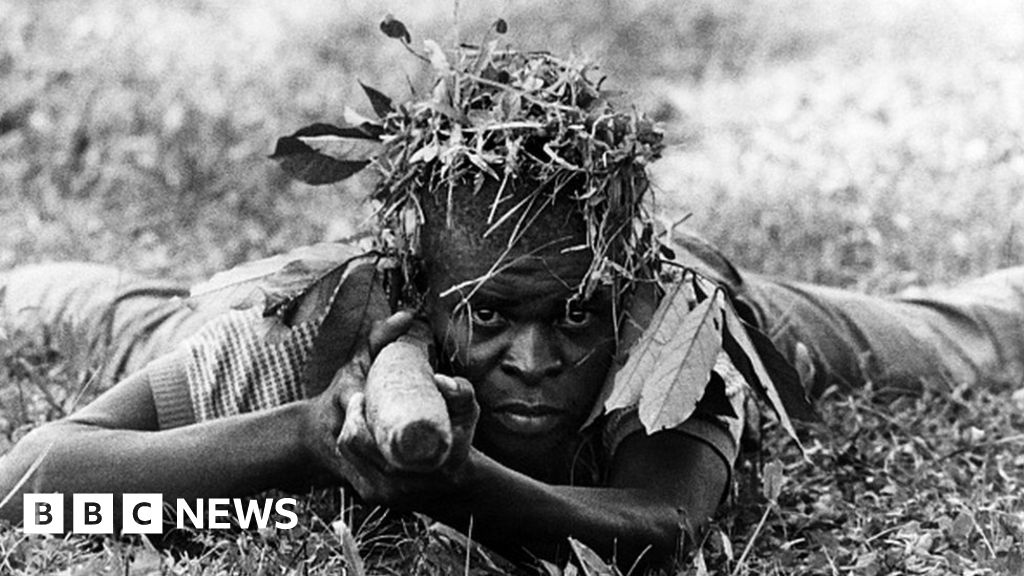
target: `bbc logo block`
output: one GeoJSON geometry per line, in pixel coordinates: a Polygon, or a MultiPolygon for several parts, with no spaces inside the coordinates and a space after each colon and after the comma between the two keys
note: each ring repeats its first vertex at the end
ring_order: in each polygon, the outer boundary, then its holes
{"type": "MultiPolygon", "coordinates": [[[[114,534],[116,510],[112,493],[77,493],[71,495],[71,506],[70,531],[79,534],[114,534]]],[[[23,529],[26,534],[61,534],[66,531],[65,512],[65,498],[62,493],[48,494],[25,494],[23,506],[23,529]]],[[[123,494],[120,523],[122,534],[159,534],[163,532],[162,519],[163,498],[161,494],[123,494]]]]}
{"type": "MultiPolygon", "coordinates": [[[[164,527],[164,499],[160,493],[123,493],[116,502],[115,495],[108,493],[79,493],[67,495],[52,492],[51,494],[25,494],[23,501],[23,532],[31,534],[61,534],[68,532],[79,534],[113,534],[117,529],[123,534],[161,534],[164,527]]],[[[298,517],[295,511],[297,501],[293,498],[269,499],[214,498],[189,500],[176,498],[173,508],[176,528],[211,529],[265,529],[272,525],[278,529],[288,530],[298,526],[298,517]]]]}
{"type": "Polygon", "coordinates": [[[123,509],[122,518],[122,533],[131,534],[159,534],[163,532],[162,519],[163,499],[161,494],[135,494],[125,493],[122,500],[123,509]]]}
{"type": "Polygon", "coordinates": [[[64,532],[64,510],[62,494],[24,494],[23,528],[24,532],[35,534],[59,534],[64,532]]]}

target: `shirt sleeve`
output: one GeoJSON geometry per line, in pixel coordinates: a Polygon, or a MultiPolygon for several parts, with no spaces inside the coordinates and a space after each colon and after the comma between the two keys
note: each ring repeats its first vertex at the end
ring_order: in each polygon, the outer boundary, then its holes
{"type": "Polygon", "coordinates": [[[340,285],[324,318],[285,328],[277,318],[265,318],[258,307],[227,311],[202,325],[196,332],[179,343],[172,354],[147,366],[161,427],[166,428],[273,408],[317,394],[328,384],[334,373],[347,359],[338,351],[348,349],[361,339],[373,318],[386,316],[389,309],[380,286],[375,257],[348,262],[340,285]],[[320,387],[309,387],[311,380],[320,387]]]}
{"type": "Polygon", "coordinates": [[[151,362],[144,370],[148,377],[156,411],[160,430],[175,428],[195,423],[196,419],[193,408],[185,366],[185,356],[180,349],[151,362]]]}
{"type": "Polygon", "coordinates": [[[194,335],[180,342],[171,353],[152,362],[143,369],[149,379],[160,429],[168,429],[231,415],[266,410],[305,398],[301,381],[304,367],[316,331],[307,324],[284,330],[275,336],[267,336],[266,323],[257,310],[229,312],[210,322],[194,335]]]}
{"type": "Polygon", "coordinates": [[[304,395],[301,384],[302,370],[312,341],[313,331],[307,326],[298,326],[275,338],[266,336],[260,315],[256,311],[226,313],[179,344],[173,352],[150,363],[144,369],[148,378],[161,429],[172,428],[221,417],[268,409],[302,399],[304,395]]]}
{"type": "Polygon", "coordinates": [[[229,312],[210,322],[192,337],[183,342],[180,348],[196,422],[273,408],[303,398],[302,377],[316,331],[310,324],[303,324],[289,329],[279,325],[272,329],[257,309],[229,312]]]}
{"type": "Polygon", "coordinates": [[[170,353],[152,362],[146,367],[160,428],[168,429],[222,417],[273,408],[303,398],[305,394],[300,379],[316,332],[310,325],[302,325],[281,331],[275,336],[268,336],[265,321],[257,310],[231,311],[210,322],[193,336],[183,341],[170,353]]]}

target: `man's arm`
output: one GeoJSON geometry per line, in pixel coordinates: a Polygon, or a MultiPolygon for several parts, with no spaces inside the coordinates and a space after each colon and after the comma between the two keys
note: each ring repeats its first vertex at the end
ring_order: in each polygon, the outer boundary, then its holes
{"type": "MultiPolygon", "coordinates": [[[[345,473],[365,500],[386,505],[417,510],[467,532],[472,517],[472,537],[515,559],[535,557],[560,560],[569,536],[579,539],[605,557],[613,557],[626,569],[640,556],[645,562],[669,559],[676,550],[684,533],[695,536],[715,511],[727,487],[730,471],[726,458],[713,448],[712,443],[673,429],[648,436],[642,432],[629,435],[620,443],[612,463],[608,487],[592,488],[548,485],[504,466],[475,449],[469,449],[466,457],[429,474],[403,473],[390,468],[381,457],[363,419],[358,399],[349,404],[341,446],[350,469],[345,473]]],[[[472,430],[476,417],[472,386],[462,378],[437,380],[447,400],[458,447],[471,440],[471,435],[457,430],[472,430]]],[[[732,442],[725,429],[713,428],[708,433],[721,433],[723,442],[732,442]]]]}
{"type": "Polygon", "coordinates": [[[694,536],[714,513],[726,489],[730,472],[725,460],[703,441],[678,432],[668,431],[648,437],[636,433],[624,441],[614,464],[609,486],[596,488],[547,485],[510,470],[480,454],[467,485],[466,497],[455,505],[438,503],[436,510],[424,510],[436,518],[466,530],[469,516],[473,516],[473,535],[480,541],[513,556],[533,555],[543,558],[563,557],[569,536],[582,541],[606,558],[615,557],[621,568],[628,569],[636,559],[659,561],[669,558],[677,551],[683,534],[694,536]]]}
{"type": "Polygon", "coordinates": [[[70,417],[44,425],[28,434],[0,459],[0,496],[19,490],[0,511],[0,518],[20,522],[22,495],[26,492],[101,492],[108,493],[147,492],[164,494],[165,499],[248,495],[272,488],[302,489],[314,484],[343,481],[346,467],[335,445],[345,417],[346,399],[362,386],[371,356],[406,331],[413,320],[410,313],[399,313],[374,324],[365,347],[335,375],[334,380],[320,395],[266,410],[160,431],[148,369],[131,376],[70,417]],[[38,460],[38,468],[28,475],[38,460]]]}
{"type": "Polygon", "coordinates": [[[21,495],[27,492],[112,492],[158,492],[166,498],[249,494],[312,477],[310,453],[314,402],[298,402],[267,411],[232,417],[164,431],[157,430],[156,411],[145,370],[123,381],[81,411],[64,420],[48,423],[31,432],[0,460],[0,493],[6,495],[18,484],[38,459],[41,463],[0,512],[0,517],[16,522],[21,521],[21,495]]]}

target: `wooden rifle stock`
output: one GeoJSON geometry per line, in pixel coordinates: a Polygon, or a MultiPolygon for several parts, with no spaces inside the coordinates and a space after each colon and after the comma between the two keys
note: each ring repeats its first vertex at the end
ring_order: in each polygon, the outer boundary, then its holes
{"type": "Polygon", "coordinates": [[[365,410],[367,423],[384,458],[397,469],[422,472],[436,469],[447,459],[452,443],[452,431],[446,404],[434,381],[434,371],[430,361],[432,336],[424,325],[417,324],[408,333],[383,348],[370,367],[365,386],[365,410]]]}

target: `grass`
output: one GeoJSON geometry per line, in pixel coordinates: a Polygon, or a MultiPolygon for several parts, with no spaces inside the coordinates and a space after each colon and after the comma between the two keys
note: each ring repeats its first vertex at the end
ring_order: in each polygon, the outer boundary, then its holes
{"type": "MultiPolygon", "coordinates": [[[[665,123],[671,152],[654,168],[666,221],[682,218],[746,268],[882,294],[925,283],[949,282],[1024,261],[1024,147],[1024,68],[1019,7],[992,1],[979,8],[949,3],[733,0],[728,2],[546,2],[462,2],[461,33],[469,39],[499,14],[526,48],[581,49],[606,61],[611,84],[629,88],[633,98],[665,123]]],[[[397,95],[418,77],[418,64],[375,28],[384,10],[369,2],[237,3],[90,2],[2,0],[0,15],[0,268],[35,261],[78,259],[112,262],[155,275],[193,281],[232,265],[313,241],[345,236],[365,225],[364,185],[318,190],[291,183],[266,159],[275,138],[313,120],[338,118],[344,102],[367,112],[356,79],[397,95]]],[[[745,465],[738,495],[717,520],[696,559],[678,566],[683,574],[894,573],[1000,574],[1021,572],[1024,516],[1021,401],[1013,389],[976,387],[890,401],[867,390],[821,401],[826,425],[805,432],[810,464],[770,429],[763,451],[745,465]],[[780,460],[787,479],[776,507],[760,496],[758,460],[780,460]]],[[[336,574],[347,564],[333,522],[347,517],[370,573],[462,574],[465,557],[457,539],[417,518],[386,524],[329,493],[312,496],[300,531],[179,534],[173,547],[157,549],[139,540],[26,538],[15,529],[0,529],[0,571],[30,574],[42,572],[336,574]]],[[[66,413],[80,384],[79,362],[53,354],[68,343],[7,334],[0,344],[0,443],[7,446],[31,426],[66,413]]],[[[397,3],[387,6],[409,25],[416,42],[428,37],[451,40],[452,3],[438,1],[410,11],[397,3]]],[[[474,552],[470,573],[484,573],[487,563],[474,552]]]]}
{"type": "Polygon", "coordinates": [[[1024,568],[1024,507],[1018,487],[1024,475],[1024,459],[1020,455],[1022,417],[1019,402],[1006,402],[1012,391],[962,388],[947,392],[929,391],[919,398],[880,398],[867,389],[852,397],[826,399],[822,404],[826,425],[810,434],[807,463],[789,447],[777,445],[765,450],[765,457],[781,459],[788,479],[779,502],[754,546],[751,560],[737,571],[717,539],[729,539],[735,551],[746,545],[761,506],[739,503],[720,520],[719,530],[708,539],[709,563],[722,573],[759,574],[820,573],[889,574],[1015,574],[1024,568]]]}

